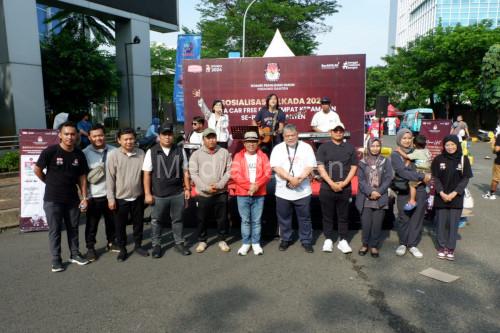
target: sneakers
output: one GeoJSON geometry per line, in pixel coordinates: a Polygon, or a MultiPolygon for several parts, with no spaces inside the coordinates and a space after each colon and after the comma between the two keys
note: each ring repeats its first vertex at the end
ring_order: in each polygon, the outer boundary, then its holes
{"type": "Polygon", "coordinates": [[[416,204],[413,204],[408,202],[408,204],[407,202],[404,206],[404,210],[407,211],[411,211],[416,208],[416,204]]]}
{"type": "Polygon", "coordinates": [[[407,247],[404,245],[399,245],[396,250],[396,255],[401,256],[405,255],[406,253],[407,247]]]}
{"type": "Polygon", "coordinates": [[[253,254],[257,256],[259,255],[263,255],[263,253],[264,253],[262,248],[260,244],[252,244],[252,251],[255,253],[253,254]]]}
{"type": "Polygon", "coordinates": [[[59,261],[54,263],[53,262],[51,269],[52,272],[61,272],[65,270],[64,266],[63,266],[61,261],[59,261]]]}
{"type": "Polygon", "coordinates": [[[85,258],[81,256],[83,255],[80,254],[76,254],[78,255],[71,256],[69,260],[71,263],[75,263],[79,265],[86,265],[90,262],[85,258]]]}
{"type": "Polygon", "coordinates": [[[409,251],[414,257],[419,259],[423,258],[423,254],[422,253],[417,247],[411,247],[409,250],[409,251]]]}
{"type": "Polygon", "coordinates": [[[191,255],[191,252],[188,247],[187,247],[182,243],[180,244],[175,244],[174,249],[179,253],[184,256],[191,255]]]}
{"type": "Polygon", "coordinates": [[[305,252],[309,253],[313,253],[314,251],[313,246],[310,244],[309,243],[305,244],[303,242],[302,247],[304,248],[305,252]]]}
{"type": "Polygon", "coordinates": [[[438,250],[437,258],[440,259],[446,259],[447,251],[448,253],[447,249],[442,248],[438,250]]]}
{"type": "Polygon", "coordinates": [[[140,246],[136,246],[134,249],[134,252],[141,256],[146,257],[150,256],[149,255],[149,252],[147,250],[140,246]]]}
{"type": "Polygon", "coordinates": [[[488,191],[487,193],[482,195],[483,198],[486,199],[492,200],[496,200],[496,195],[491,193],[491,192],[488,191]]]}
{"type": "Polygon", "coordinates": [[[120,262],[124,262],[127,258],[128,254],[126,249],[125,248],[121,248],[119,252],[117,257],[117,261],[120,262]]]}
{"type": "Polygon", "coordinates": [[[333,252],[333,243],[331,239],[326,239],[323,245],[322,250],[323,252],[327,252],[329,253],[333,252]]]}
{"type": "Polygon", "coordinates": [[[350,247],[348,242],[344,239],[343,239],[338,243],[337,247],[342,253],[347,254],[352,252],[352,251],[351,247],[350,247]]]}
{"type": "Polygon", "coordinates": [[[120,248],[115,244],[110,242],[110,243],[107,244],[106,249],[108,251],[118,253],[120,252],[120,248]]]}
{"type": "Polygon", "coordinates": [[[221,251],[226,252],[230,252],[230,248],[225,241],[220,241],[218,244],[219,247],[221,251]]]}
{"type": "Polygon", "coordinates": [[[446,255],[446,259],[450,261],[454,261],[455,259],[454,251],[452,250],[448,250],[448,253],[446,255]]]}
{"type": "Polygon", "coordinates": [[[97,254],[95,249],[93,248],[89,248],[87,252],[86,257],[88,261],[93,262],[93,261],[97,260],[97,254]]]}
{"type": "Polygon", "coordinates": [[[238,251],[238,255],[242,256],[246,256],[251,247],[251,245],[249,244],[243,244],[238,251]]]}
{"type": "Polygon", "coordinates": [[[206,249],[208,245],[206,242],[199,242],[197,247],[196,248],[196,252],[199,253],[203,253],[206,249]]]}
{"type": "Polygon", "coordinates": [[[152,258],[156,259],[161,258],[162,254],[161,253],[161,246],[159,245],[155,245],[154,247],[153,245],[152,254],[152,258]]]}

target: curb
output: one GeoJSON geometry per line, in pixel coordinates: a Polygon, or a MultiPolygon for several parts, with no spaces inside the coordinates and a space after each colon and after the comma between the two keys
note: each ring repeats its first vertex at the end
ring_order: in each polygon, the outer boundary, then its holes
{"type": "Polygon", "coordinates": [[[20,209],[18,208],[11,208],[13,209],[8,209],[0,211],[0,231],[7,229],[18,227],[19,227],[19,219],[20,209]]]}

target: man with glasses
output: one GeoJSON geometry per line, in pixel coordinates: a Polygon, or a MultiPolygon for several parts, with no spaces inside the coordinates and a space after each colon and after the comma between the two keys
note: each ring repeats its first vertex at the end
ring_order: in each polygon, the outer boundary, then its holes
{"type": "Polygon", "coordinates": [[[299,238],[303,247],[307,253],[313,253],[312,238],[312,224],[310,214],[310,204],[312,192],[309,176],[316,164],[316,159],[312,147],[308,144],[298,140],[298,134],[295,125],[287,124],[284,128],[283,132],[284,142],[275,146],[271,153],[270,164],[276,174],[276,208],[281,240],[279,247],[279,251],[285,251],[290,245],[292,241],[292,223],[293,209],[297,216],[299,228],[299,238]]]}
{"type": "Polygon", "coordinates": [[[340,240],[337,247],[342,253],[351,253],[352,251],[347,240],[348,228],[349,200],[352,195],[351,186],[351,181],[357,170],[358,161],[354,146],[344,140],[344,136],[345,126],[340,122],[334,124],[330,131],[331,141],[325,143],[320,146],[316,154],[318,166],[318,171],[322,179],[319,197],[322,211],[323,231],[326,238],[322,250],[324,252],[333,252],[333,223],[334,215],[337,214],[338,230],[340,240]]]}

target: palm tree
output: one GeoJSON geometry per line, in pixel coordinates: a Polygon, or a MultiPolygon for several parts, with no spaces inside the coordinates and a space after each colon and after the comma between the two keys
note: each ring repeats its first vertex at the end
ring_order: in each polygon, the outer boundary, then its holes
{"type": "Polygon", "coordinates": [[[110,45],[114,44],[115,39],[114,35],[115,27],[114,21],[105,19],[100,19],[96,17],[80,13],[73,12],[68,10],[59,10],[56,14],[45,20],[45,23],[54,22],[58,22],[52,26],[51,31],[59,31],[69,33],[77,38],[93,38],[102,44],[106,44],[110,45]]]}

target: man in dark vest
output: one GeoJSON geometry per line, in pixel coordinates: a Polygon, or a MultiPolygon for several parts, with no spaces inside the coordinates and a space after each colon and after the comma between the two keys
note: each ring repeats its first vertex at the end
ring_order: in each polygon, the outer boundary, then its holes
{"type": "Polygon", "coordinates": [[[184,200],[188,200],[190,196],[190,187],[187,158],[183,149],[174,144],[174,136],[173,127],[169,125],[163,125],[159,131],[160,142],[146,152],[143,167],[143,180],[146,203],[152,205],[151,223],[152,229],[152,243],[153,247],[152,258],[160,258],[162,254],[161,246],[162,216],[167,213],[170,215],[175,244],[176,251],[183,255],[190,255],[191,253],[188,248],[184,245],[183,226],[183,220],[184,200]]]}

